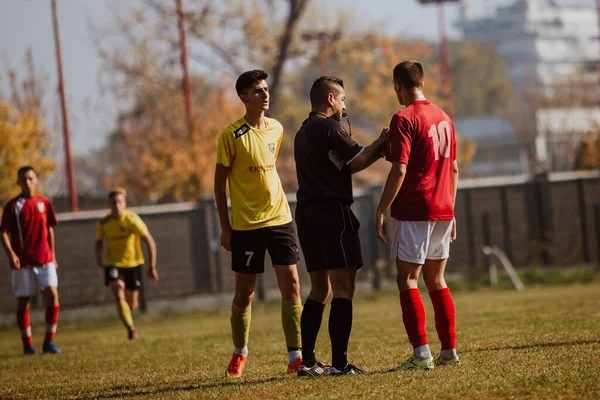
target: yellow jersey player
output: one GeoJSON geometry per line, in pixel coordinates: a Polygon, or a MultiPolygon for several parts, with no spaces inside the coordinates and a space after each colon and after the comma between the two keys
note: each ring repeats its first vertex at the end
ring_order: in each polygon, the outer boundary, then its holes
{"type": "Polygon", "coordinates": [[[139,290],[142,284],[142,267],[145,262],[141,247],[142,240],[147,246],[151,264],[147,270],[147,277],[152,281],[158,281],[156,266],[156,244],[145,223],[137,214],[126,209],[126,191],[122,188],[117,188],[108,193],[110,212],[97,223],[96,250],[97,263],[104,270],[105,280],[105,286],[110,287],[115,299],[119,317],[127,329],[129,339],[138,339],[133,323],[132,312],[137,307],[139,290]],[[104,238],[107,244],[106,254],[104,250],[104,238]]]}
{"type": "Polygon", "coordinates": [[[263,116],[269,107],[269,88],[266,81],[268,74],[261,70],[251,70],[240,75],[236,83],[236,90],[246,109],[245,115],[225,128],[219,136],[214,188],[221,229],[221,245],[232,254],[232,269],[235,274],[235,293],[232,306],[231,325],[234,350],[227,371],[227,376],[240,379],[248,356],[248,342],[251,317],[251,304],[257,281],[257,275],[264,272],[265,254],[268,250],[275,271],[282,298],[282,322],[288,353],[288,372],[296,372],[302,361],[301,353],[300,320],[302,309],[299,291],[299,280],[297,271],[298,251],[290,209],[275,165],[283,136],[283,127],[277,120],[263,116]],[[226,189],[228,181],[230,190],[232,215],[231,222],[229,218],[226,189]]]}

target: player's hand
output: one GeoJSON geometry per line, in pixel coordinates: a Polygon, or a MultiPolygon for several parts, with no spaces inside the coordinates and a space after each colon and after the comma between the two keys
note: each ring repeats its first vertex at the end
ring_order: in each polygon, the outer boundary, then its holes
{"type": "Polygon", "coordinates": [[[382,243],[387,244],[387,240],[385,239],[384,235],[387,235],[387,220],[386,216],[382,213],[377,212],[376,217],[376,233],[378,238],[382,243]]]}
{"type": "Polygon", "coordinates": [[[59,266],[56,260],[53,261],[55,269],[56,270],[58,271],[59,267],[59,266]]]}
{"type": "Polygon", "coordinates": [[[21,267],[20,260],[18,256],[14,253],[10,255],[10,267],[14,269],[19,270],[21,267]]]}
{"type": "Polygon", "coordinates": [[[450,241],[451,243],[455,241],[457,236],[456,220],[454,217],[453,222],[453,224],[450,237],[450,241]]]}
{"type": "Polygon", "coordinates": [[[379,137],[378,140],[384,143],[387,143],[389,139],[389,127],[384,127],[381,132],[379,137]]]}
{"type": "Polygon", "coordinates": [[[227,229],[223,229],[221,232],[220,243],[223,248],[228,251],[231,251],[231,240],[232,232],[231,228],[227,229]]]}
{"type": "Polygon", "coordinates": [[[157,271],[156,266],[151,266],[151,267],[147,269],[147,276],[149,280],[155,282],[159,280],[158,274],[157,271]]]}

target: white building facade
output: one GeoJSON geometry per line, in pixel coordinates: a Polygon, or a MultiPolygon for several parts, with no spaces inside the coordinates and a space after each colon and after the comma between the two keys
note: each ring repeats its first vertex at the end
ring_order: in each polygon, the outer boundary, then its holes
{"type": "MultiPolygon", "coordinates": [[[[572,79],[575,75],[589,79],[590,85],[599,86],[598,77],[600,61],[600,33],[596,0],[514,0],[508,5],[497,7],[494,15],[471,18],[466,5],[457,25],[462,31],[466,40],[495,44],[499,55],[506,61],[508,74],[518,93],[532,95],[552,94],[555,87],[572,79]]],[[[600,126],[600,108],[537,108],[523,114],[527,121],[508,121],[513,127],[513,133],[504,135],[507,145],[512,145],[516,138],[521,144],[521,160],[527,158],[529,163],[522,163],[524,173],[538,172],[542,170],[564,170],[572,168],[572,153],[585,133],[600,126]]],[[[478,131],[477,136],[490,137],[495,133],[478,131]]],[[[479,149],[488,147],[485,142],[476,140],[479,149]]],[[[468,124],[462,128],[468,131],[468,124]]],[[[516,165],[514,159],[510,165],[516,165]]]]}
{"type": "Polygon", "coordinates": [[[548,87],[560,80],[580,71],[595,72],[600,59],[600,34],[595,0],[516,0],[513,4],[497,8],[494,16],[475,18],[470,18],[468,10],[464,10],[462,17],[456,25],[462,30],[465,39],[496,44],[498,53],[503,57],[509,68],[509,75],[516,88],[521,88],[534,84],[540,89],[548,87]]]}

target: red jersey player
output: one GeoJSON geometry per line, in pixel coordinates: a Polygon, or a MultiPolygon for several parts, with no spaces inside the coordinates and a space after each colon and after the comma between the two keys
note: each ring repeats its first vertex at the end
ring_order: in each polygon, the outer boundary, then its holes
{"type": "Polygon", "coordinates": [[[59,307],[57,287],[58,283],[53,226],[58,224],[50,201],[46,198],[35,193],[37,182],[37,176],[35,171],[30,165],[18,169],[18,183],[22,190],[21,194],[12,200],[5,206],[0,226],[2,241],[12,269],[12,286],[14,295],[18,298],[17,320],[21,333],[25,354],[35,354],[37,350],[33,347],[29,317],[29,310],[30,298],[36,294],[36,282],[46,299],[46,311],[45,315],[46,331],[43,347],[44,353],[60,353],[53,341],[58,321],[59,307]]]}
{"type": "Polygon", "coordinates": [[[449,116],[437,106],[425,99],[423,94],[424,74],[422,65],[415,61],[404,61],[395,67],[393,73],[394,87],[399,103],[406,107],[394,115],[390,123],[388,159],[392,164],[376,215],[376,229],[379,240],[385,243],[386,223],[385,211],[391,206],[391,215],[397,222],[391,245],[391,258],[395,259],[397,267],[397,283],[400,294],[403,321],[414,352],[410,358],[391,370],[422,369],[432,369],[437,365],[458,365],[460,361],[456,353],[455,310],[453,299],[444,279],[444,271],[449,254],[450,243],[456,238],[456,226],[454,218],[454,208],[458,178],[458,167],[456,159],[456,146],[454,126],[449,116]],[[425,326],[425,310],[417,284],[421,270],[434,308],[436,329],[442,345],[441,355],[434,361],[429,348],[425,326]]]}

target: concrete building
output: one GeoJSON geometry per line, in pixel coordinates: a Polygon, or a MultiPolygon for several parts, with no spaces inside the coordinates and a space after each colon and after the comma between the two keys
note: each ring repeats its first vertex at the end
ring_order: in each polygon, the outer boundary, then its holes
{"type": "Polygon", "coordinates": [[[474,170],[488,176],[496,171],[513,171],[519,165],[522,173],[533,173],[541,170],[562,171],[572,168],[574,150],[586,131],[596,131],[600,123],[600,108],[558,107],[537,107],[538,99],[556,92],[556,88],[577,76],[588,80],[592,88],[598,86],[598,67],[600,63],[600,33],[595,0],[513,0],[513,2],[496,8],[494,14],[475,17],[470,16],[468,7],[464,6],[462,15],[457,25],[462,31],[466,40],[495,44],[499,55],[506,61],[509,76],[518,94],[526,94],[525,98],[533,100],[519,121],[510,121],[500,117],[466,118],[456,124],[459,131],[476,142],[479,154],[474,163],[474,170]],[[509,157],[495,166],[490,160],[490,155],[499,159],[501,153],[509,157]],[[511,149],[507,154],[503,149],[511,149]]]}
{"type": "Polygon", "coordinates": [[[471,18],[466,7],[456,25],[461,29],[466,40],[495,43],[498,52],[505,60],[509,68],[510,77],[516,88],[522,88],[534,84],[540,89],[547,89],[553,84],[579,71],[594,72],[600,60],[600,35],[595,0],[515,0],[512,4],[498,7],[493,15],[471,18]]]}

